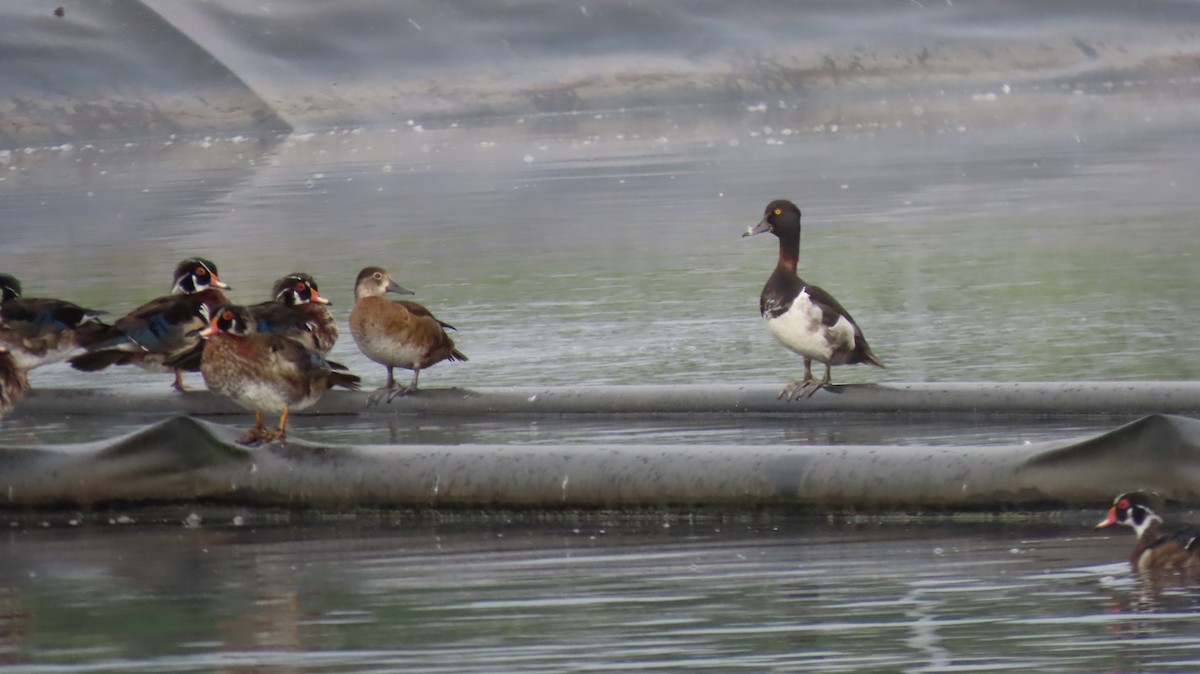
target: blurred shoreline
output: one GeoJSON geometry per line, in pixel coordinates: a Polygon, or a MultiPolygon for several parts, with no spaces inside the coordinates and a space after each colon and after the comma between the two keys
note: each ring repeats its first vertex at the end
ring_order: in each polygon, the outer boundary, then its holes
{"type": "Polygon", "coordinates": [[[854,124],[884,103],[936,109],[943,100],[1009,98],[1010,104],[1038,109],[1051,99],[1095,93],[1182,100],[1195,99],[1200,48],[1200,5],[1184,2],[1125,5],[1083,2],[947,3],[801,3],[766,1],[727,6],[723,3],[557,3],[541,0],[506,6],[480,2],[389,3],[378,0],[331,5],[314,0],[253,7],[231,1],[65,3],[63,16],[18,0],[1,0],[0,43],[5,45],[6,66],[0,77],[0,148],[110,138],[156,137],[190,133],[277,133],[342,125],[478,120],[504,116],[695,105],[811,109],[813,118],[854,124]]]}

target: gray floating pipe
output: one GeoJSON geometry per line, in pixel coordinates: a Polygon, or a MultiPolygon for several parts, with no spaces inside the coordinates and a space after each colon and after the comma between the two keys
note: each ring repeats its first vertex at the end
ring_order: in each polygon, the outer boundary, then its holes
{"type": "MultiPolygon", "coordinates": [[[[699,385],[661,385],[578,387],[483,387],[471,389],[425,389],[387,404],[366,407],[367,392],[330,391],[319,404],[300,414],[572,414],[576,413],[639,414],[858,412],[940,414],[978,413],[989,414],[1125,414],[1185,413],[1200,414],[1200,382],[1172,382],[935,383],[837,386],[819,391],[811,399],[789,402],[776,399],[782,384],[769,386],[699,385]]],[[[32,390],[14,413],[24,415],[152,413],[206,415],[246,412],[234,404],[204,391],[177,393],[164,388],[159,392],[106,389],[58,389],[32,390]]]]}
{"type": "Polygon", "coordinates": [[[369,507],[562,509],[709,508],[724,510],[852,509],[874,511],[929,508],[967,510],[1046,506],[1104,507],[1118,491],[1153,488],[1168,499],[1200,504],[1200,421],[1157,414],[1090,438],[1015,446],[808,446],[482,445],[328,446],[297,440],[247,449],[232,442],[239,431],[187,417],[175,417],[112,441],[50,447],[0,447],[0,502],[13,506],[85,506],[113,502],[206,500],[250,506],[352,509],[369,507]]]}

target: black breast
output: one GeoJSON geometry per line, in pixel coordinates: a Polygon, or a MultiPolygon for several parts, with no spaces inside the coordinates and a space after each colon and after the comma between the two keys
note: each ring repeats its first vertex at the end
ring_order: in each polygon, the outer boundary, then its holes
{"type": "Polygon", "coordinates": [[[760,299],[760,311],[763,317],[768,319],[777,317],[786,312],[803,289],[804,285],[794,272],[781,266],[776,268],[764,287],[760,299]]]}

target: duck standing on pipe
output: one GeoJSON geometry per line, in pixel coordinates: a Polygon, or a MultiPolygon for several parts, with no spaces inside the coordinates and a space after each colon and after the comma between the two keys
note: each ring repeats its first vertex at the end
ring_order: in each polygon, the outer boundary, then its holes
{"type": "Polygon", "coordinates": [[[760,311],[770,333],[787,348],[804,358],[804,378],[789,385],[782,390],[778,398],[789,400],[811,397],[817,390],[831,384],[830,370],[832,365],[865,363],[883,368],[883,364],[873,353],[859,327],[849,313],[826,291],[799,278],[797,274],[801,212],[793,202],[780,199],[769,203],[759,223],[747,229],[742,237],[769,232],[779,239],[779,256],[776,268],[764,286],[760,299],[760,311]],[[810,370],[813,360],[826,364],[824,378],[817,381],[810,370]]]}

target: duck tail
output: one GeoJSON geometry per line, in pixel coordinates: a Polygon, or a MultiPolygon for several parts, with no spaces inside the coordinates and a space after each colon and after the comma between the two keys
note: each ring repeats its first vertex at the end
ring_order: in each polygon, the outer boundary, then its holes
{"type": "Polygon", "coordinates": [[[886,369],[886,365],[880,360],[871,352],[867,351],[863,362],[877,367],[886,369]]]}
{"type": "Polygon", "coordinates": [[[87,372],[93,372],[101,370],[115,364],[125,364],[129,361],[131,354],[127,352],[115,350],[101,350],[83,353],[70,359],[69,364],[76,370],[87,372]]]}
{"type": "Polygon", "coordinates": [[[331,388],[335,386],[352,390],[359,390],[360,386],[361,378],[356,375],[344,372],[334,371],[329,376],[329,383],[331,388]]]}
{"type": "Polygon", "coordinates": [[[462,352],[456,349],[453,349],[448,360],[453,361],[457,361],[464,362],[470,360],[462,352]]]}
{"type": "Polygon", "coordinates": [[[873,352],[865,340],[860,338],[858,346],[855,354],[856,358],[850,362],[867,364],[886,369],[885,365],[873,352]]]}

